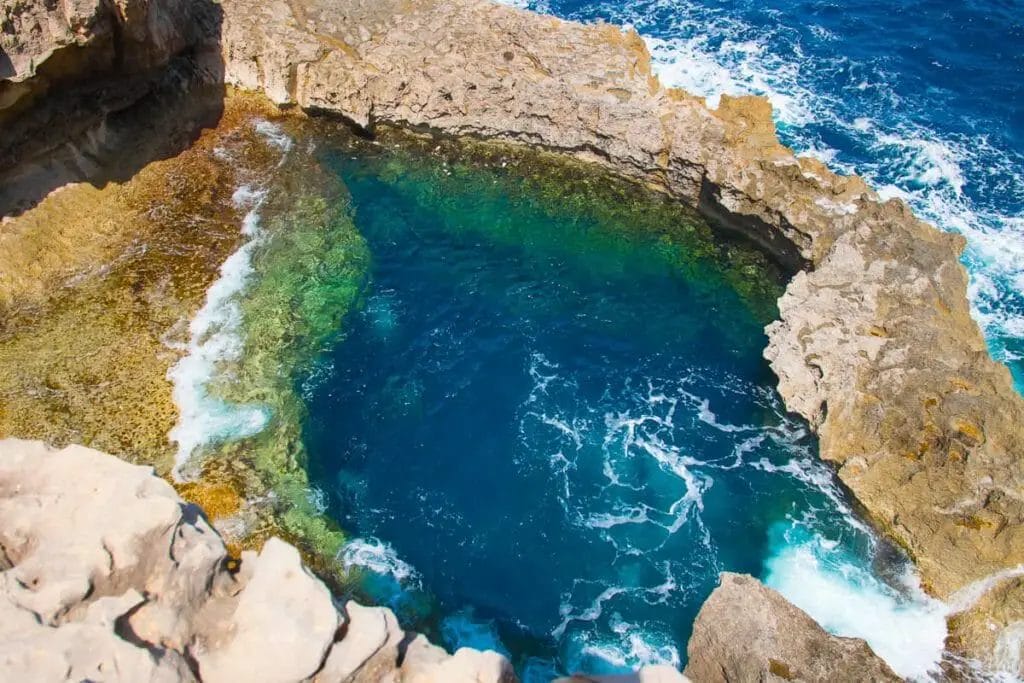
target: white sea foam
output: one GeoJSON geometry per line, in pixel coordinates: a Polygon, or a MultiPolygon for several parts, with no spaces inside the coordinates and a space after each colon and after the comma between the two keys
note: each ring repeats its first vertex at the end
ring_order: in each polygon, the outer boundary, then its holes
{"type": "MultiPolygon", "coordinates": [[[[172,476],[179,481],[193,476],[191,459],[203,448],[212,444],[248,437],[260,432],[271,418],[266,406],[230,403],[210,393],[210,386],[225,365],[240,359],[244,346],[242,331],[243,320],[239,299],[247,287],[253,273],[252,256],[264,238],[260,226],[260,209],[267,193],[264,188],[244,184],[233,192],[232,199],[236,206],[247,209],[239,230],[246,240],[220,267],[219,276],[207,291],[204,304],[190,323],[186,354],[168,371],[167,376],[173,385],[172,396],[178,409],[178,420],[167,436],[177,446],[172,476]]],[[[290,139],[274,124],[261,120],[255,128],[271,144],[285,152],[290,148],[290,139]]]]}
{"type": "Polygon", "coordinates": [[[626,592],[625,588],[613,586],[604,589],[588,606],[581,610],[574,609],[571,603],[571,596],[565,596],[569,599],[564,599],[560,607],[560,613],[562,620],[550,634],[556,639],[560,639],[571,623],[576,621],[589,622],[595,621],[602,615],[605,603],[626,592]]]}
{"type": "Polygon", "coordinates": [[[219,277],[207,291],[205,303],[190,323],[187,354],[168,370],[168,378],[173,384],[172,396],[178,408],[179,419],[168,435],[170,440],[178,445],[172,475],[177,479],[188,478],[184,468],[198,449],[210,443],[249,436],[262,430],[270,417],[264,407],[231,404],[209,393],[208,387],[222,363],[239,360],[244,344],[241,335],[242,316],[237,297],[245,288],[252,273],[251,255],[258,243],[258,211],[264,195],[247,188],[240,188],[235,194],[235,199],[251,207],[243,223],[242,233],[250,238],[221,265],[219,277]]]}
{"type": "Polygon", "coordinates": [[[644,666],[661,664],[678,668],[681,664],[681,657],[677,645],[672,637],[653,629],[648,625],[642,625],[625,621],[619,613],[612,613],[608,619],[609,631],[599,632],[588,629],[582,629],[571,633],[563,647],[567,668],[574,671],[583,670],[600,673],[640,668],[644,666]]]}
{"type": "Polygon", "coordinates": [[[346,569],[359,568],[365,569],[380,575],[390,577],[400,584],[407,587],[418,587],[420,583],[420,576],[412,566],[400,558],[392,546],[376,538],[368,537],[349,540],[342,549],[340,556],[343,565],[346,569]]]}
{"type": "Polygon", "coordinates": [[[938,670],[947,634],[945,605],[926,596],[910,578],[900,592],[880,581],[864,569],[836,555],[834,545],[818,537],[797,545],[784,545],[767,564],[766,583],[810,615],[829,632],[842,636],[863,638],[899,675],[915,680],[930,680],[938,670]]]}

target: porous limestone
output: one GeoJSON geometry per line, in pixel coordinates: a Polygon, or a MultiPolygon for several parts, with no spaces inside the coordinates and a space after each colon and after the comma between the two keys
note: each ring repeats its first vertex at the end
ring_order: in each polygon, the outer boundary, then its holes
{"type": "Polygon", "coordinates": [[[687,676],[701,683],[724,683],[746,681],[871,681],[877,683],[902,680],[861,639],[836,637],[827,633],[809,616],[752,577],[733,573],[722,573],[720,584],[705,602],[698,614],[688,648],[687,676]]]}
{"type": "Polygon", "coordinates": [[[509,660],[496,653],[462,649],[451,656],[415,634],[404,634],[390,610],[350,602],[339,612],[326,586],[304,568],[297,549],[273,537],[258,552],[246,551],[239,562],[228,557],[223,541],[197,507],[184,503],[167,482],[155,476],[151,467],[138,466],[78,445],[54,450],[39,442],[4,439],[0,447],[0,681],[153,681],[163,683],[250,681],[284,683],[313,680],[322,683],[515,683],[509,660]]]}

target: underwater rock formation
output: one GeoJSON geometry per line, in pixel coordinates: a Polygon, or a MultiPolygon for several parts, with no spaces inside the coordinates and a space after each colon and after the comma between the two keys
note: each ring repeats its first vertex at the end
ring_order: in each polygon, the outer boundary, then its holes
{"type": "MultiPolygon", "coordinates": [[[[820,435],[821,456],[839,466],[839,474],[873,520],[915,559],[928,591],[966,611],[971,585],[1000,586],[1024,560],[1024,401],[1014,390],[1008,369],[990,357],[966,298],[967,276],[958,259],[965,241],[918,220],[901,200],[884,201],[859,178],[833,174],[820,161],[797,157],[777,140],[767,99],[723,96],[717,111],[684,91],[664,88],[652,74],[649,55],[639,35],[602,24],[585,26],[478,0],[428,1],[297,0],[266,3],[226,0],[222,45],[228,83],[264,92],[278,104],[342,116],[368,132],[380,121],[456,135],[471,135],[542,146],[608,166],[694,206],[723,228],[743,233],[773,253],[796,273],[780,303],[781,320],[769,326],[768,357],[788,409],[805,417],[820,435]]],[[[1018,586],[1012,585],[1000,607],[968,610],[953,622],[951,646],[993,664],[995,642],[1024,623],[1018,586]]]]}
{"type": "Polygon", "coordinates": [[[813,619],[752,577],[733,573],[722,573],[718,587],[705,602],[698,615],[688,647],[689,659],[685,673],[695,681],[708,682],[789,680],[794,681],[902,681],[861,639],[836,637],[825,632],[813,619]]]}
{"type": "Polygon", "coordinates": [[[77,445],[55,451],[36,441],[0,440],[0,680],[207,681],[300,681],[366,683],[510,683],[516,679],[507,659],[495,653],[462,649],[451,656],[420,635],[403,633],[390,609],[349,604],[337,609],[326,586],[304,568],[297,549],[275,538],[267,541],[259,555],[248,550],[238,562],[228,556],[223,542],[197,507],[184,503],[167,483],[149,469],[77,445]]]}

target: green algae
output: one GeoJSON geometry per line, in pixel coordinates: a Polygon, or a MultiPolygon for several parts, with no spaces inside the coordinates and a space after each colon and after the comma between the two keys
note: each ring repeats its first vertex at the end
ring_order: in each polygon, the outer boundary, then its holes
{"type": "MultiPolygon", "coordinates": [[[[658,191],[617,175],[603,167],[564,155],[500,142],[425,136],[394,128],[381,129],[377,145],[346,135],[333,143],[362,157],[368,172],[452,215],[451,228],[466,225],[457,218],[469,196],[482,205],[507,200],[528,204],[545,215],[589,229],[547,235],[548,242],[562,244],[565,248],[588,252],[589,257],[622,267],[637,268],[634,259],[621,260],[622,247],[641,236],[654,242],[661,261],[692,280],[704,280],[708,289],[727,287],[734,290],[759,323],[767,324],[778,317],[777,302],[787,280],[785,270],[754,244],[719,233],[692,208],[658,191]]],[[[476,227],[489,239],[542,247],[545,237],[494,214],[476,227]]]]}
{"type": "MultiPolygon", "coordinates": [[[[751,246],[720,239],[694,211],[659,193],[587,163],[559,155],[501,143],[435,138],[384,128],[374,142],[359,138],[331,122],[284,118],[260,100],[230,99],[221,124],[178,158],[151,165],[122,187],[71,190],[43,203],[59,216],[42,217],[45,224],[60,222],[63,252],[76,255],[74,287],[36,287],[46,301],[32,301],[25,315],[8,316],[0,335],[0,435],[42,438],[55,443],[81,442],[168,471],[173,450],[165,437],[176,416],[165,374],[181,353],[174,348],[225,258],[240,244],[241,212],[230,202],[233,188],[250,181],[265,182],[269,191],[262,210],[264,235],[253,254],[251,283],[239,302],[243,317],[244,349],[238,362],[224,364],[209,391],[228,402],[265,406],[272,419],[259,435],[209,448],[201,457],[201,481],[180,488],[187,499],[208,503],[217,518],[249,513],[244,537],[231,539],[241,547],[257,547],[268,535],[282,535],[299,546],[322,575],[344,582],[335,558],[345,536],[324,514],[308,479],[301,430],[306,411],[299,380],[309,375],[321,352],[337,343],[347,316],[361,305],[371,256],[354,223],[348,193],[336,174],[320,165],[326,157],[303,144],[312,140],[331,152],[356,154],[369,170],[451,212],[464,211],[460,198],[506,196],[531,203],[538,211],[592,225],[586,239],[565,240],[565,235],[527,235],[513,222],[497,217],[482,229],[488,238],[546,248],[538,239],[583,251],[608,267],[624,267],[614,259],[618,246],[643,233],[656,242],[661,265],[707,275],[709,262],[763,322],[773,320],[783,277],[766,256],[751,246]],[[274,118],[300,142],[283,161],[253,134],[255,116],[274,118]],[[96,245],[94,259],[71,244],[96,245]],[[104,223],[88,242],[99,209],[104,223]],[[74,211],[75,192],[90,211],[74,211]]],[[[19,291],[4,301],[10,311],[34,285],[22,259],[14,263],[19,291]]]]}
{"type": "Polygon", "coordinates": [[[322,171],[304,152],[295,151],[276,169],[265,205],[260,210],[264,225],[262,237],[252,256],[253,278],[240,303],[245,347],[239,361],[216,379],[211,392],[229,403],[264,406],[271,419],[265,430],[239,444],[227,444],[206,458],[240,458],[250,465],[262,491],[271,492],[275,519],[284,533],[310,556],[331,559],[340,551],[344,536],[334,523],[324,516],[307,480],[305,453],[300,432],[306,410],[296,379],[307,375],[318,354],[333,344],[344,328],[343,320],[358,303],[364,289],[370,254],[352,219],[343,185],[322,171]]]}

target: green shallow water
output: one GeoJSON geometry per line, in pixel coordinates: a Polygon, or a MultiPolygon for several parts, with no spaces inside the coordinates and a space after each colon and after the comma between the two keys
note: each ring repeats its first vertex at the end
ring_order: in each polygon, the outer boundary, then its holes
{"type": "Polygon", "coordinates": [[[251,466],[264,480],[286,529],[332,567],[351,593],[393,606],[404,624],[424,631],[447,646],[491,647],[510,654],[525,680],[543,680],[554,673],[626,671],[652,661],[682,666],[693,619],[723,570],[752,573],[776,586],[836,633],[869,637],[894,657],[942,644],[934,617],[903,583],[904,560],[874,539],[822,463],[806,426],[786,415],[761,352],[784,277],[772,263],[749,245],[721,240],[692,211],[579,163],[507,147],[433,140],[386,131],[372,143],[324,127],[293,130],[279,167],[262,181],[263,199],[247,198],[258,221],[247,271],[233,298],[238,318],[235,358],[218,360],[200,391],[228,427],[199,448],[251,466]]]}

